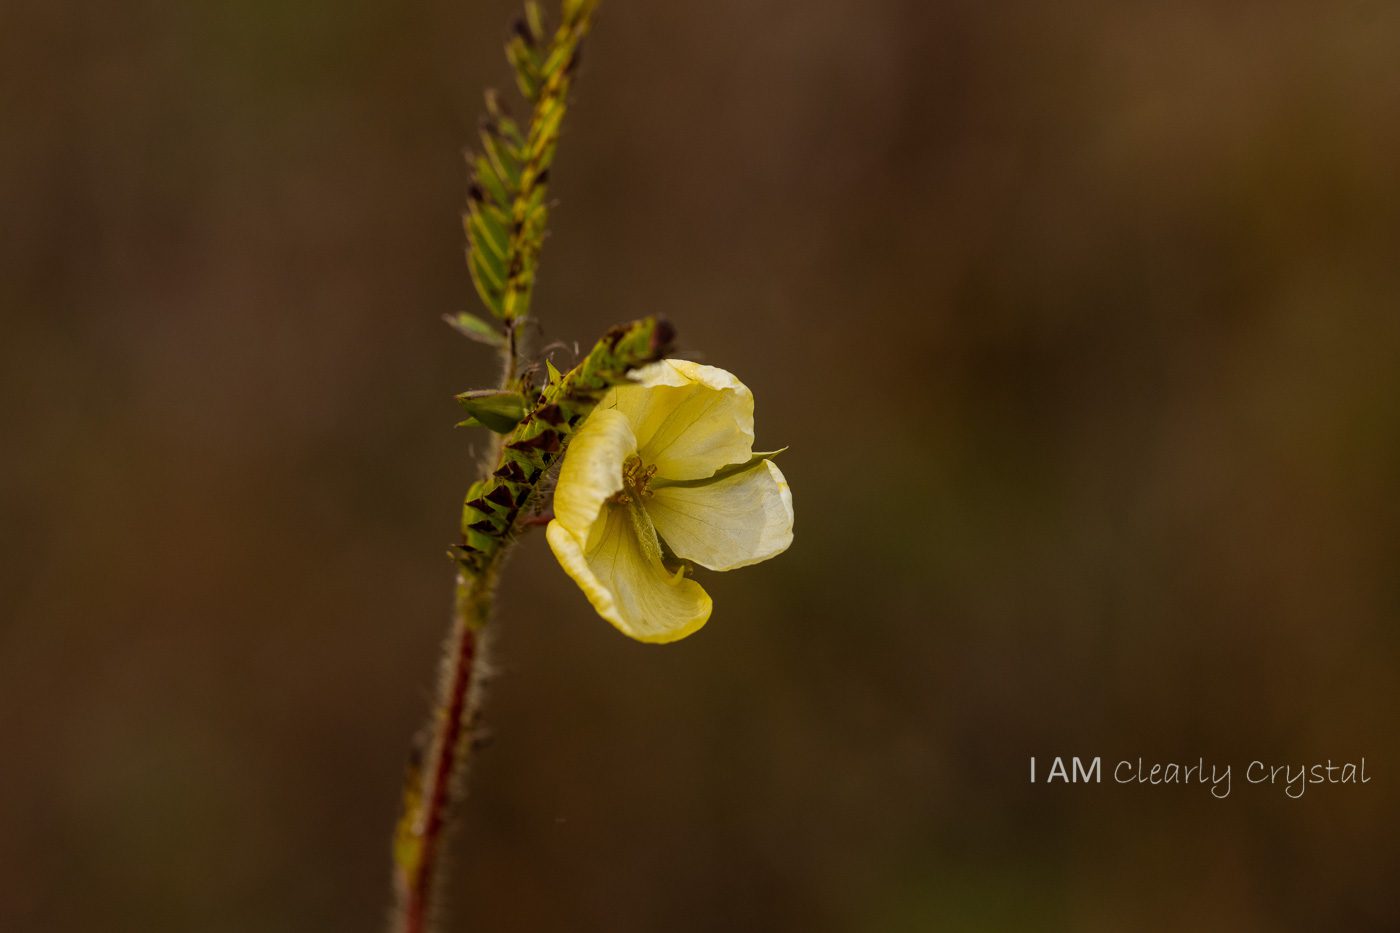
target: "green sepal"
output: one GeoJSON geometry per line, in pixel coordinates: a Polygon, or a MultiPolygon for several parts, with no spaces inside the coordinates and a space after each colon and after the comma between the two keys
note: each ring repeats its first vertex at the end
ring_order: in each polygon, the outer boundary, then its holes
{"type": "Polygon", "coordinates": [[[461,393],[455,397],[472,417],[457,426],[483,426],[497,433],[506,434],[514,430],[525,417],[527,410],[524,397],[518,393],[495,390],[481,390],[461,393]]]}
{"type": "Polygon", "coordinates": [[[497,536],[487,534],[471,529],[466,529],[464,533],[464,548],[459,549],[459,553],[473,556],[477,553],[489,549],[493,551],[498,542],[497,536]]]}
{"type": "Polygon", "coordinates": [[[467,312],[457,312],[459,313],[443,315],[443,320],[456,331],[469,339],[494,347],[500,347],[504,345],[504,338],[499,328],[480,318],[467,312]]]}
{"type": "Polygon", "coordinates": [[[710,476],[696,479],[682,480],[671,480],[657,476],[652,479],[650,485],[654,488],[665,488],[669,487],[692,488],[708,486],[728,479],[751,470],[763,463],[774,459],[789,448],[785,447],[774,451],[764,452],[754,452],[748,461],[723,467],[710,476]]]}

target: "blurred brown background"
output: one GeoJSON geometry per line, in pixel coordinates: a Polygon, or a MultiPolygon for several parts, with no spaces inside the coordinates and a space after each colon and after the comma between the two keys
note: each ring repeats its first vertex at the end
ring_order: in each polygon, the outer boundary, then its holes
{"type": "MultiPolygon", "coordinates": [[[[588,342],[613,321],[664,311],[693,355],[735,371],[756,391],[760,445],[782,445],[799,515],[794,549],[770,565],[706,578],[717,612],[700,636],[665,650],[631,643],[598,620],[537,539],[509,567],[490,720],[496,738],[475,769],[452,875],[453,931],[1381,930],[1398,928],[1400,579],[1400,7],[1387,3],[607,2],[589,46],[554,177],[557,209],[536,302],[548,339],[588,342]],[[1027,757],[1059,754],[1234,764],[1234,794],[1215,801],[1204,787],[1029,786],[1027,757]],[[1370,785],[1310,788],[1298,802],[1242,781],[1250,759],[1299,764],[1367,757],[1370,785]]],[[[453,393],[494,379],[490,353],[450,333],[438,316],[473,305],[458,222],[481,87],[509,84],[500,49],[513,2],[90,3],[8,0],[0,10],[0,305],[3,327],[0,589],[0,930],[377,931],[388,899],[388,839],[410,737],[423,715],[452,589],[445,549],[480,438],[454,429],[453,393]]]]}

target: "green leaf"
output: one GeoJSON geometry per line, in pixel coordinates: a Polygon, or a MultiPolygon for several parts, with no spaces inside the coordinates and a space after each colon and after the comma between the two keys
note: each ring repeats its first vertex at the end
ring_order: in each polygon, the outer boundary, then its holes
{"type": "Polygon", "coordinates": [[[524,419],[526,412],[526,400],[519,393],[496,390],[480,390],[461,393],[455,397],[463,406],[471,417],[457,426],[482,426],[501,434],[509,433],[524,419]]]}
{"type": "Polygon", "coordinates": [[[472,209],[467,212],[466,228],[471,246],[475,248],[485,247],[497,260],[503,263],[508,251],[508,235],[503,227],[486,211],[478,209],[472,209]]]}
{"type": "Polygon", "coordinates": [[[456,331],[472,340],[494,347],[504,346],[504,338],[499,328],[476,316],[466,312],[444,315],[443,320],[456,331]]]}
{"type": "Polygon", "coordinates": [[[482,151],[496,176],[512,191],[520,189],[520,166],[518,161],[496,136],[484,129],[481,134],[482,151]]]}
{"type": "Polygon", "coordinates": [[[514,193],[505,187],[502,180],[497,174],[494,167],[489,158],[484,155],[478,155],[473,159],[474,177],[477,181],[496,204],[510,204],[514,198],[514,193]]]}
{"type": "Polygon", "coordinates": [[[471,249],[468,256],[469,270],[473,277],[480,279],[483,287],[494,294],[502,291],[504,287],[506,272],[499,259],[485,249],[471,249]]]}
{"type": "Polygon", "coordinates": [[[526,24],[535,41],[539,41],[539,37],[543,37],[544,33],[543,19],[539,3],[534,0],[528,0],[525,4],[525,18],[526,24]]]}

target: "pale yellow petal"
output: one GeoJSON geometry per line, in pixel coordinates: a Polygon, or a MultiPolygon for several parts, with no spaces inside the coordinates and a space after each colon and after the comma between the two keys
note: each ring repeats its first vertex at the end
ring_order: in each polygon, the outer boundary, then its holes
{"type": "Polygon", "coordinates": [[[598,613],[626,635],[643,642],[662,643],[678,640],[698,630],[709,618],[712,606],[710,597],[701,586],[685,576],[683,570],[668,572],[655,553],[656,547],[644,548],[626,508],[608,506],[586,540],[582,540],[558,520],[549,524],[545,536],[562,567],[576,581],[598,613]]]}
{"type": "Polygon", "coordinates": [[[646,509],[661,537],[676,556],[713,570],[730,570],[764,561],[786,550],[793,540],[794,514],[790,490],[780,469],[771,461],[765,461],[752,469],[707,486],[658,488],[646,502],[646,509]]]}
{"type": "Polygon", "coordinates": [[[615,388],[602,404],[625,414],[631,423],[643,462],[657,467],[659,476],[679,480],[704,478],[725,465],[744,461],[751,455],[754,438],[754,398],[746,386],[726,370],[682,360],[663,360],[638,370],[633,377],[634,384],[615,388]]]}
{"type": "Polygon", "coordinates": [[[617,410],[599,409],[590,414],[569,444],[560,472],[554,497],[554,518],[582,539],[586,539],[606,500],[623,488],[623,462],[636,451],[637,445],[628,419],[617,410]]]}

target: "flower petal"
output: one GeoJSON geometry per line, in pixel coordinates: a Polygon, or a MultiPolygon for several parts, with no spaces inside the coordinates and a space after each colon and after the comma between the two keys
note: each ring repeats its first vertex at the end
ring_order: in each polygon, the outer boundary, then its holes
{"type": "Polygon", "coordinates": [[[794,511],[789,487],[778,466],[766,460],[754,468],[709,485],[693,487],[659,487],[646,502],[646,509],[661,537],[676,556],[716,571],[730,570],[764,561],[786,550],[793,540],[794,511]]]}
{"type": "Polygon", "coordinates": [[[628,419],[616,410],[600,409],[590,414],[571,441],[562,465],[554,497],[554,517],[582,540],[586,540],[606,500],[623,488],[623,466],[626,458],[636,452],[637,444],[628,419]]]}
{"type": "Polygon", "coordinates": [[[662,643],[678,640],[698,630],[710,618],[712,600],[700,585],[684,576],[684,568],[670,573],[658,558],[655,540],[649,549],[637,537],[636,527],[625,508],[608,507],[584,543],[559,520],[551,522],[546,531],[547,541],[564,570],[576,581],[598,613],[625,634],[643,642],[662,643]]]}
{"type": "Polygon", "coordinates": [[[749,459],[754,439],[753,396],[746,386],[726,370],[682,360],[667,359],[642,368],[634,374],[634,385],[616,387],[602,403],[625,414],[632,426],[643,462],[657,467],[658,476],[680,480],[702,478],[729,464],[749,459]]]}

